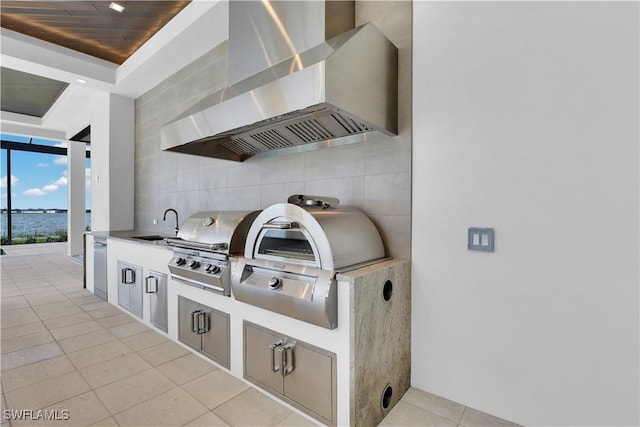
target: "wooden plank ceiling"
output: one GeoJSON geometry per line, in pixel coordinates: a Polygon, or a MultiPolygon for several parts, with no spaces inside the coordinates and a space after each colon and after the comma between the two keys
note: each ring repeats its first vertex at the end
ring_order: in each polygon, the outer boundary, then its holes
{"type": "Polygon", "coordinates": [[[187,1],[117,1],[126,8],[121,14],[109,8],[111,1],[13,1],[1,0],[0,5],[0,26],[30,36],[72,49],[120,65],[190,2],[187,1]]]}

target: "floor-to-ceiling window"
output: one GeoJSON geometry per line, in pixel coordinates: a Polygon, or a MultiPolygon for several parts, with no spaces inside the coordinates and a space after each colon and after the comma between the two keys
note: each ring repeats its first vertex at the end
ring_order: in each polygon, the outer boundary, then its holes
{"type": "Polygon", "coordinates": [[[10,227],[9,220],[9,212],[10,206],[8,202],[10,199],[10,182],[12,178],[11,174],[7,175],[7,168],[8,150],[3,148],[0,151],[0,173],[1,177],[0,184],[0,206],[2,206],[2,210],[0,214],[0,244],[8,244],[8,231],[10,227]]]}
{"type": "MultiPolygon", "coordinates": [[[[2,211],[0,232],[1,244],[37,243],[67,240],[67,189],[68,185],[67,166],[67,151],[65,142],[38,139],[2,134],[2,153],[0,161],[2,181],[1,195],[2,211]]],[[[90,180],[85,177],[86,209],[90,206],[90,180]]],[[[90,151],[87,150],[86,169],[85,176],[89,177],[90,159],[90,151]]],[[[85,227],[90,227],[90,215],[87,213],[85,227]]]]}

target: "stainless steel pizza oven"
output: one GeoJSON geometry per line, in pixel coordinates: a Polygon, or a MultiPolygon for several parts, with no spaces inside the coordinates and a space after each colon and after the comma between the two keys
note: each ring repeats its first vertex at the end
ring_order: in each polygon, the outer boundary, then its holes
{"type": "Polygon", "coordinates": [[[240,258],[232,273],[232,290],[236,299],[254,305],[330,329],[337,328],[337,291],[336,274],[383,259],[385,255],[383,243],[379,233],[370,219],[357,209],[345,206],[338,206],[339,200],[331,198],[312,196],[294,195],[289,198],[288,202],[269,206],[257,216],[250,227],[245,246],[244,258],[240,258]]]}
{"type": "Polygon", "coordinates": [[[261,211],[202,211],[193,215],[182,224],[175,238],[166,238],[166,243],[174,247],[174,256],[168,266],[172,278],[177,281],[228,296],[231,294],[229,257],[233,255],[242,255],[248,231],[253,221],[261,211]]]}

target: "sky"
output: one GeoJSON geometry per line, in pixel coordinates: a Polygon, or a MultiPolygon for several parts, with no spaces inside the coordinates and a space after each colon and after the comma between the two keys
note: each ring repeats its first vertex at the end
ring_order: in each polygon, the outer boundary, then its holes
{"type": "MultiPolygon", "coordinates": [[[[66,156],[11,150],[12,209],[67,209],[67,160],[66,156]]],[[[2,149],[0,157],[0,207],[7,208],[7,183],[8,185],[6,150],[2,149]]],[[[90,158],[85,161],[85,203],[86,209],[90,209],[90,158]]],[[[32,144],[66,147],[66,142],[38,139],[34,138],[32,144]]],[[[28,138],[1,134],[2,140],[21,142],[28,142],[28,138]]]]}

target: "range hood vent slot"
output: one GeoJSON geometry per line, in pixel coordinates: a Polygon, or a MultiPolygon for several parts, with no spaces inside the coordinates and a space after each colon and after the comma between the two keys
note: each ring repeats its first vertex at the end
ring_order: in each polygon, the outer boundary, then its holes
{"type": "Polygon", "coordinates": [[[243,156],[250,156],[258,153],[260,151],[247,142],[242,138],[236,138],[232,139],[228,139],[225,143],[220,144],[233,152],[243,156]]]}
{"type": "Polygon", "coordinates": [[[305,142],[311,142],[334,138],[336,136],[327,129],[317,120],[313,119],[306,122],[291,125],[285,127],[305,142]]]}
{"type": "Polygon", "coordinates": [[[267,149],[276,149],[286,147],[293,145],[291,142],[281,135],[279,131],[275,129],[267,131],[255,133],[250,135],[252,139],[261,144],[267,149]]]}
{"type": "Polygon", "coordinates": [[[343,116],[339,114],[332,114],[332,116],[344,129],[347,134],[355,134],[366,131],[371,130],[365,125],[343,116]]]}

